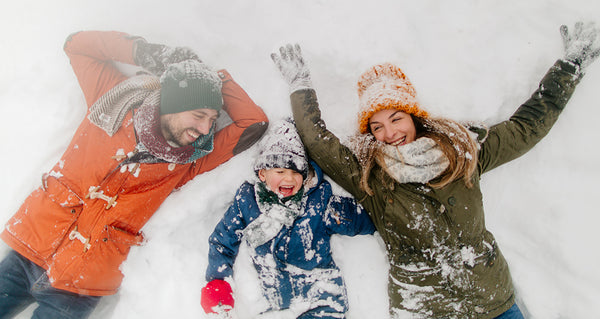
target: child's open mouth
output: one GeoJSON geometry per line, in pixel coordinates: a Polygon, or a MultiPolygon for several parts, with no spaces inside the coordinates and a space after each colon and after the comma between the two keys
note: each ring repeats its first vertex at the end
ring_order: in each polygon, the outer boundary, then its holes
{"type": "Polygon", "coordinates": [[[279,192],[283,197],[287,197],[293,195],[294,186],[280,186],[279,188],[279,192]]]}

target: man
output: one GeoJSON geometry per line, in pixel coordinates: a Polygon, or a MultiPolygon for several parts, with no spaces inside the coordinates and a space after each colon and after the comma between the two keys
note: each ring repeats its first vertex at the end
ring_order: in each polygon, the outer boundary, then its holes
{"type": "Polygon", "coordinates": [[[123,277],[119,267],[126,258],[131,246],[141,244],[143,240],[140,230],[170,193],[203,172],[209,171],[254,144],[266,130],[268,121],[264,113],[225,70],[215,72],[202,63],[195,53],[186,48],[170,48],[119,32],[85,31],[70,36],[64,46],[87,102],[88,112],[59,162],[42,179],[42,185],[29,196],[18,211],[8,222],[0,237],[13,249],[0,264],[0,318],[13,316],[33,302],[40,304],[33,315],[45,318],[86,318],[93,310],[101,296],[115,294],[123,277]],[[138,65],[150,72],[128,77],[119,70],[115,62],[138,65]],[[218,131],[214,123],[222,110],[231,118],[232,123],[218,131]]]}

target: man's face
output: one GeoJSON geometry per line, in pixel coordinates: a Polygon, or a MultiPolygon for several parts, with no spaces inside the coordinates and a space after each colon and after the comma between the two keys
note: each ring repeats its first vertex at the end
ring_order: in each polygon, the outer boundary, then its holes
{"type": "Polygon", "coordinates": [[[294,170],[285,168],[273,168],[269,169],[263,169],[259,170],[258,175],[261,181],[265,182],[271,191],[284,197],[295,195],[300,189],[303,183],[303,176],[294,170]]]}
{"type": "Polygon", "coordinates": [[[208,134],[213,124],[219,115],[217,110],[203,108],[205,109],[198,109],[176,113],[168,114],[164,114],[160,116],[161,131],[166,140],[180,146],[191,145],[199,136],[208,134]]]}

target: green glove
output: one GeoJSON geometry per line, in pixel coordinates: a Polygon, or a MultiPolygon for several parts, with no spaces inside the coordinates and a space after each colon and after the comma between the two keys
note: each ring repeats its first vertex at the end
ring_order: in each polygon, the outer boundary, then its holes
{"type": "Polygon", "coordinates": [[[136,41],[137,46],[135,52],[135,63],[158,76],[162,75],[168,66],[168,65],[190,59],[202,62],[195,52],[188,48],[184,47],[176,47],[172,48],[165,45],[159,44],[149,43],[144,40],[136,41]]]}

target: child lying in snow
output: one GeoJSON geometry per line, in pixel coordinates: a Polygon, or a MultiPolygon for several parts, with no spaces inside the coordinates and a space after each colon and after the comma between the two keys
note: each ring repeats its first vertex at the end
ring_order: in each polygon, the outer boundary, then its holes
{"type": "Polygon", "coordinates": [[[202,289],[202,306],[207,313],[218,313],[232,310],[234,303],[231,287],[224,279],[233,276],[233,266],[242,238],[251,248],[251,256],[260,280],[262,291],[270,306],[269,311],[287,310],[299,318],[343,318],[347,309],[346,290],[340,271],[331,257],[330,239],[333,234],[353,235],[373,233],[375,229],[367,214],[354,199],[333,195],[331,185],[323,179],[323,171],[313,162],[309,162],[294,125],[284,120],[262,144],[262,149],[254,167],[260,181],[256,183],[245,182],[238,190],[233,203],[229,208],[209,239],[209,263],[206,274],[207,285],[202,289]]]}

